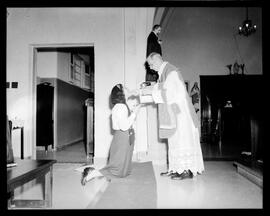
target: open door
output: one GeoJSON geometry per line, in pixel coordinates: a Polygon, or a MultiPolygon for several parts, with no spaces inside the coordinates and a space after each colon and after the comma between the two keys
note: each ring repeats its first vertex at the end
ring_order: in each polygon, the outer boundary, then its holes
{"type": "Polygon", "coordinates": [[[36,145],[34,148],[37,159],[56,158],[59,151],[63,151],[69,147],[68,154],[61,154],[61,159],[68,163],[69,157],[72,162],[82,162],[94,154],[94,48],[93,44],[85,45],[73,45],[47,45],[34,47],[34,56],[33,60],[34,70],[34,82],[36,86],[36,140],[36,145]],[[86,115],[85,108],[85,102],[91,99],[91,111],[89,115],[86,115]],[[41,152],[49,150],[47,155],[41,152]],[[76,144],[84,146],[76,148],[76,144]],[[74,154],[70,153],[72,151],[76,152],[74,154]],[[67,155],[66,159],[62,155],[67,155]],[[71,159],[69,154],[73,156],[71,159]],[[39,148],[41,146],[46,148],[39,148]]]}

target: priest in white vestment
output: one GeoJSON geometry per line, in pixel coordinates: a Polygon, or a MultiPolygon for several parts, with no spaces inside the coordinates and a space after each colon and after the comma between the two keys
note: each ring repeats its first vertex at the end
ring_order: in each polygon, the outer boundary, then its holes
{"type": "MultiPolygon", "coordinates": [[[[159,53],[151,53],[147,59],[150,68],[157,71],[159,75],[158,83],[155,84],[151,90],[153,100],[158,106],[159,136],[159,138],[164,138],[168,139],[168,157],[169,161],[168,170],[160,174],[163,176],[170,176],[171,179],[178,180],[187,179],[202,173],[204,170],[204,166],[200,142],[199,131],[199,121],[193,106],[180,71],[176,67],[165,61],[162,58],[159,53]]],[[[142,94],[149,94],[146,89],[142,94]]]]}

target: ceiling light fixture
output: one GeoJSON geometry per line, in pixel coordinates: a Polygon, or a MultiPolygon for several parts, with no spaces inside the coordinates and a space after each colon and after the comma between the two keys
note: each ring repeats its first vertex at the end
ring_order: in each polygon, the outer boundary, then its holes
{"type": "Polygon", "coordinates": [[[244,20],[242,26],[239,27],[239,32],[238,30],[239,35],[243,35],[248,37],[250,34],[251,36],[251,34],[256,32],[256,27],[257,29],[256,25],[252,25],[252,21],[248,19],[248,8],[246,8],[246,20],[244,20]]]}

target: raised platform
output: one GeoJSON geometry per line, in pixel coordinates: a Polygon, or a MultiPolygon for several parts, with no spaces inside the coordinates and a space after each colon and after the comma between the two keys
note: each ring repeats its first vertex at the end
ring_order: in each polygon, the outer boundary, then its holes
{"type": "Polygon", "coordinates": [[[239,161],[235,161],[233,164],[236,166],[237,170],[238,173],[254,183],[260,187],[263,188],[263,172],[262,167],[258,166],[259,165],[254,165],[254,164],[249,166],[246,164],[244,164],[239,161]]]}

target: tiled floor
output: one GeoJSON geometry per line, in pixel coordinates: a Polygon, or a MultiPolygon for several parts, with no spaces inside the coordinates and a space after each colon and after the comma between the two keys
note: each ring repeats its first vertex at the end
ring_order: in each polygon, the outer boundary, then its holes
{"type": "Polygon", "coordinates": [[[87,158],[85,147],[83,142],[79,142],[72,145],[70,145],[66,147],[61,150],[55,151],[53,151],[49,149],[47,152],[41,148],[40,150],[37,150],[36,158],[39,159],[52,159],[56,160],[61,163],[63,162],[74,163],[89,163],[89,158],[87,158]]]}
{"type": "MultiPolygon", "coordinates": [[[[166,166],[154,164],[154,169],[157,186],[157,208],[162,209],[223,209],[241,209],[252,208],[259,209],[263,207],[263,191],[260,187],[256,185],[237,173],[232,161],[205,161],[205,172],[201,175],[199,175],[192,179],[187,179],[182,181],[176,180],[172,180],[167,177],[161,177],[159,172],[166,170],[166,166]]],[[[93,205],[102,194],[108,183],[103,179],[97,179],[88,183],[83,187],[80,183],[81,173],[74,170],[84,163],[74,163],[74,158],[72,163],[55,163],[53,170],[53,209],[83,209],[88,208],[93,205]]],[[[40,193],[39,189],[33,187],[24,194],[40,193]]],[[[74,155],[70,153],[69,156],[74,155]]]]}
{"type": "Polygon", "coordinates": [[[262,208],[262,189],[242,176],[238,174],[232,162],[228,161],[205,161],[205,172],[201,175],[196,176],[192,179],[187,179],[182,181],[172,180],[167,177],[160,177],[159,173],[165,170],[165,166],[154,166],[157,183],[158,202],[157,204],[158,208],[190,208],[209,209],[228,208],[232,209],[237,208],[262,208]]]}
{"type": "MultiPolygon", "coordinates": [[[[251,209],[262,209],[262,189],[242,176],[237,173],[231,162],[225,161],[207,161],[205,164],[205,173],[194,178],[181,181],[177,180],[172,180],[167,177],[162,177],[158,174],[166,168],[162,165],[154,165],[155,174],[157,186],[157,208],[160,209],[251,209]]],[[[97,179],[88,182],[84,187],[80,183],[81,174],[74,170],[81,164],[69,163],[58,163],[54,165],[53,184],[53,209],[80,209],[93,208],[94,205],[102,195],[108,184],[105,178],[97,179]]],[[[41,187],[38,185],[30,188],[22,195],[16,197],[23,199],[30,197],[39,199],[42,193],[41,187]]]]}
{"type": "Polygon", "coordinates": [[[97,200],[106,188],[108,183],[105,178],[99,179],[95,179],[90,182],[83,187],[80,182],[81,178],[81,173],[74,170],[80,166],[80,164],[71,163],[71,164],[62,163],[58,163],[54,166],[53,199],[53,209],[86,209],[89,205],[94,205],[97,200]]]}

